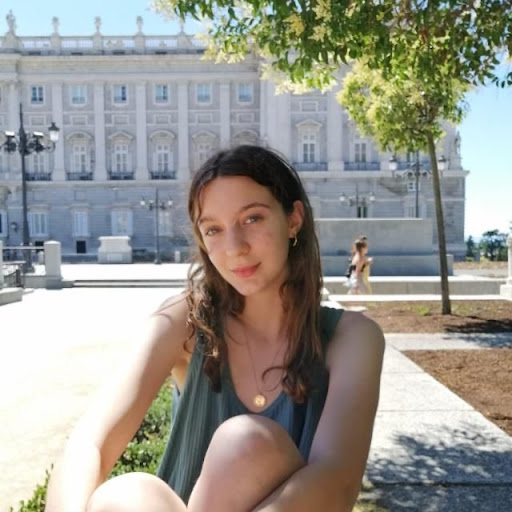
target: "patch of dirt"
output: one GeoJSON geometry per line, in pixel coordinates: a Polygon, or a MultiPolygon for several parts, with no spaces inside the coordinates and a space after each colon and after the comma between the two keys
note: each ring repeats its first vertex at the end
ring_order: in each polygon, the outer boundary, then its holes
{"type": "Polygon", "coordinates": [[[411,359],[440,382],[458,395],[507,433],[512,436],[512,374],[512,349],[508,348],[473,350],[405,351],[404,354],[411,359]]]}
{"type": "Polygon", "coordinates": [[[362,304],[366,308],[364,314],[375,320],[380,325],[384,332],[403,333],[477,333],[512,332],[512,301],[501,300],[483,301],[451,301],[452,315],[445,315],[441,314],[441,302],[428,301],[400,302],[369,302],[362,304]]]}
{"type": "MultiPolygon", "coordinates": [[[[435,350],[409,351],[403,352],[431,375],[458,395],[510,435],[512,434],[512,348],[488,348],[479,350],[435,350]]],[[[378,322],[385,333],[490,333],[505,332],[512,333],[512,301],[451,301],[452,315],[441,315],[441,302],[367,302],[364,314],[378,322]]]]}

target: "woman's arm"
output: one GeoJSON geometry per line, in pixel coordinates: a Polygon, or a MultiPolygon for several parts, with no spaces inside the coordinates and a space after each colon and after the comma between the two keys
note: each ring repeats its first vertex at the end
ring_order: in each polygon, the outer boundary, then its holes
{"type": "Polygon", "coordinates": [[[256,508],[253,512],[310,512],[315,509],[324,512],[338,512],[351,511],[357,499],[365,469],[371,441],[374,420],[378,403],[382,362],[384,350],[384,339],[381,329],[371,320],[358,313],[346,311],[342,316],[329,349],[327,363],[330,374],[328,395],[313,442],[308,464],[292,476],[256,508]]]}
{"type": "Polygon", "coordinates": [[[187,311],[186,301],[182,298],[177,299],[151,317],[141,333],[135,348],[125,362],[120,362],[119,371],[100,391],[93,404],[76,426],[68,442],[62,459],[51,476],[47,497],[46,512],[84,512],[92,493],[108,476],[112,468],[137,430],[156,394],[171,371],[185,356],[183,342],[190,333],[186,327],[187,311]]]}

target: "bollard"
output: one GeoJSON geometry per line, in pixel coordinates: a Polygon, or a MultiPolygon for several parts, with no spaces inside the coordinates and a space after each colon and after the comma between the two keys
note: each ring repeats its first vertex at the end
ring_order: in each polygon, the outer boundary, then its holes
{"type": "Polygon", "coordinates": [[[504,296],[507,300],[512,300],[512,225],[511,230],[509,234],[507,239],[508,253],[508,277],[506,283],[500,286],[500,295],[504,296]]]}
{"type": "Polygon", "coordinates": [[[44,247],[45,273],[47,277],[56,278],[61,278],[61,246],[60,242],[54,241],[49,241],[44,243],[44,247]]]}
{"type": "Polygon", "coordinates": [[[0,288],[1,290],[4,286],[4,281],[3,262],[3,241],[0,240],[0,288]]]}
{"type": "Polygon", "coordinates": [[[174,262],[176,263],[180,263],[181,261],[181,251],[177,250],[175,251],[174,252],[174,262]]]}

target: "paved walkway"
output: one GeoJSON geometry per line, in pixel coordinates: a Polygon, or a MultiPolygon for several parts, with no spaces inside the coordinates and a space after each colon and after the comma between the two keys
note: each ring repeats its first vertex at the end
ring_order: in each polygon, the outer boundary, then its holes
{"type": "MultiPolygon", "coordinates": [[[[0,390],[0,417],[5,418],[0,435],[0,467],[9,469],[9,477],[0,479],[0,512],[6,512],[21,499],[27,499],[37,483],[42,482],[45,471],[58,456],[68,435],[103,380],[113,375],[134,341],[137,324],[170,294],[166,288],[85,289],[37,290],[24,296],[23,301],[0,307],[0,390]]],[[[500,335],[388,335],[382,382],[382,392],[366,476],[374,487],[370,494],[381,499],[392,511],[411,510],[428,511],[508,511],[512,498],[512,438],[405,357],[400,351],[411,348],[481,348],[512,345],[512,333],[500,335]]],[[[145,266],[144,272],[173,272],[178,275],[184,269],[173,265],[145,266]]],[[[134,267],[103,266],[110,276],[134,267]]],[[[82,265],[73,265],[73,271],[89,275],[82,265]]],[[[64,266],[64,277],[72,271],[64,266]]],[[[92,265],[90,271],[98,270],[98,266],[92,265]]]]}

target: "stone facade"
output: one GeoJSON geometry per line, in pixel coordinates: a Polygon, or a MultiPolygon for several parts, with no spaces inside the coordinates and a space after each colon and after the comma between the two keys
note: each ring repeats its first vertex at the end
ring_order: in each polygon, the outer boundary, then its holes
{"type": "MultiPolygon", "coordinates": [[[[101,20],[96,19],[95,33],[89,37],[61,37],[57,18],[53,19],[54,32],[47,37],[18,37],[14,20],[8,19],[9,30],[0,40],[0,133],[19,130],[18,104],[23,104],[25,131],[45,131],[53,120],[60,128],[60,139],[54,152],[27,156],[28,204],[32,243],[41,244],[48,240],[60,240],[64,259],[96,259],[100,236],[130,236],[135,258],[155,250],[156,211],[140,205],[142,197],[148,202],[156,197],[156,187],[167,206],[158,212],[160,244],[164,258],[187,248],[186,194],[190,175],[216,149],[246,142],[262,144],[278,149],[294,163],[304,181],[317,218],[402,218],[415,216],[416,193],[413,181],[396,178],[412,164],[404,154],[398,158],[398,173],[389,170],[389,153],[380,152],[371,139],[361,137],[335,98],[336,91],[275,95],[275,83],[261,80],[261,62],[253,56],[238,64],[216,64],[201,59],[203,50],[200,42],[182,31],[173,36],[149,36],[142,33],[143,19],[137,19],[137,32],[132,36],[112,37],[101,35],[101,20]]],[[[464,255],[465,170],[461,167],[458,132],[454,126],[446,125],[446,137],[438,147],[449,163],[441,178],[448,250],[457,259],[464,255]]],[[[19,153],[0,152],[0,240],[12,246],[21,243],[22,210],[21,193],[21,159],[19,153]]],[[[418,193],[419,217],[435,219],[431,179],[421,178],[418,193]]],[[[422,156],[422,169],[428,171],[428,156],[422,156]]]]}

